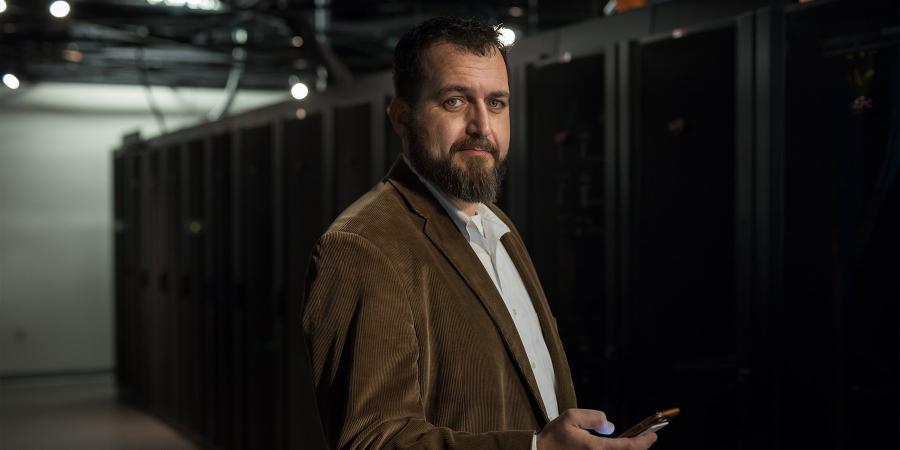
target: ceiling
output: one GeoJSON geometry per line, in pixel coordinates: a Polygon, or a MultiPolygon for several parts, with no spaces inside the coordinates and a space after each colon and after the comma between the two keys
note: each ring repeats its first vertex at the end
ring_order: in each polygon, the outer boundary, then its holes
{"type": "Polygon", "coordinates": [[[552,28],[600,14],[606,0],[494,0],[490,1],[334,0],[68,0],[72,11],[64,18],[51,17],[48,7],[52,0],[0,0],[7,8],[0,16],[0,73],[13,73],[23,82],[53,81],[171,86],[224,87],[228,84],[253,89],[288,89],[291,81],[302,81],[314,88],[344,82],[368,73],[389,69],[394,44],[403,32],[424,19],[441,14],[463,15],[510,26],[522,35],[552,28]],[[199,9],[217,5],[215,10],[199,9]]]}

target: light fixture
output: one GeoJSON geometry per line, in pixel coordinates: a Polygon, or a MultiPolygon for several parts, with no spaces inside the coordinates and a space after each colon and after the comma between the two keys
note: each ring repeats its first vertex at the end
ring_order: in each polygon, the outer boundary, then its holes
{"type": "Polygon", "coordinates": [[[498,38],[501,43],[505,46],[510,46],[514,44],[516,40],[516,33],[512,29],[505,27],[498,27],[497,31],[499,35],[498,38]]]}
{"type": "Polygon", "coordinates": [[[70,13],[71,9],[69,3],[63,0],[57,0],[52,3],[49,8],[50,14],[57,18],[64,18],[70,13]]]}
{"type": "Polygon", "coordinates": [[[242,28],[238,28],[233,31],[232,36],[233,41],[238,45],[242,45],[246,43],[248,39],[248,31],[242,28]]]}
{"type": "Polygon", "coordinates": [[[523,8],[516,6],[512,6],[514,7],[509,8],[508,14],[512,17],[516,18],[521,17],[524,13],[524,12],[523,8]]]}
{"type": "Polygon", "coordinates": [[[304,42],[303,38],[300,36],[293,36],[291,40],[291,43],[293,47],[298,47],[298,48],[302,46],[304,42]]]}
{"type": "Polygon", "coordinates": [[[296,82],[291,88],[291,93],[292,97],[298,100],[301,100],[307,97],[309,93],[309,88],[305,84],[301,82],[296,82]]]}
{"type": "Polygon", "coordinates": [[[222,9],[222,4],[220,0],[145,0],[149,5],[156,6],[182,7],[194,10],[215,11],[222,9]]]}
{"type": "Polygon", "coordinates": [[[5,12],[7,8],[7,4],[5,0],[0,0],[0,13],[1,13],[5,12]]]}
{"type": "Polygon", "coordinates": [[[18,79],[15,75],[7,73],[2,78],[3,83],[9,88],[15,90],[21,85],[18,79]]]}

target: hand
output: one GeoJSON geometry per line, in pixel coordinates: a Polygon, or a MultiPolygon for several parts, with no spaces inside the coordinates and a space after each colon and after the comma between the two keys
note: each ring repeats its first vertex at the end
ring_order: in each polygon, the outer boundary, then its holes
{"type": "Polygon", "coordinates": [[[610,434],[614,428],[611,422],[606,419],[606,415],[600,411],[584,409],[568,409],[548,424],[537,436],[537,450],[576,450],[580,449],[591,450],[646,450],[656,441],[657,437],[655,433],[649,433],[633,438],[604,438],[591,435],[587,430],[593,429],[603,434],[610,434]]]}

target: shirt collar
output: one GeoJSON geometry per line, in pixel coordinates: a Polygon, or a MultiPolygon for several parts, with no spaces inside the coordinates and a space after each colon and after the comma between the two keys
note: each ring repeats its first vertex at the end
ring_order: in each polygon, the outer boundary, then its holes
{"type": "Polygon", "coordinates": [[[463,235],[467,237],[470,242],[475,241],[493,256],[501,237],[510,231],[509,227],[488,207],[480,202],[476,204],[476,216],[469,216],[447,199],[446,195],[434,186],[417,171],[409,161],[403,154],[404,161],[411,170],[435,197],[451,218],[463,235]]]}

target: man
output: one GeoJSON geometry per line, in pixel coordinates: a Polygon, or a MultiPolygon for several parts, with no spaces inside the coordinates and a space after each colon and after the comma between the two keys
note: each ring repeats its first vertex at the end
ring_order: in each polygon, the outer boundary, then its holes
{"type": "Polygon", "coordinates": [[[310,271],[304,319],[323,426],[333,448],[448,449],[647,449],[657,438],[652,434],[632,439],[609,439],[590,435],[588,428],[609,434],[613,429],[601,411],[578,410],[568,365],[550,309],[522,240],[508,218],[493,203],[500,185],[509,146],[509,87],[505,53],[493,27],[466,20],[444,18],[429,20],[407,33],[396,46],[394,61],[395,98],[387,112],[403,143],[403,154],[385,179],[342,213],[317,243],[310,271]]]}

